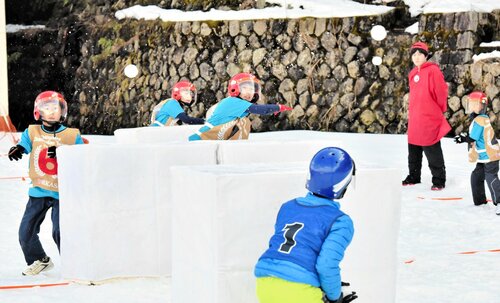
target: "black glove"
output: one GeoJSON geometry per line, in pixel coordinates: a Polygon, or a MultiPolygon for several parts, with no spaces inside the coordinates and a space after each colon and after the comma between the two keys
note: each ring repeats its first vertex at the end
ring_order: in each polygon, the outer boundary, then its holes
{"type": "MultiPolygon", "coordinates": [[[[343,291],[338,299],[334,301],[330,300],[329,300],[325,293],[323,299],[325,303],[347,303],[352,301],[358,298],[356,292],[352,292],[345,296],[343,295],[343,291]]],[[[346,287],[350,286],[350,283],[341,281],[341,285],[342,287],[346,287]]]]}
{"type": "Polygon", "coordinates": [[[24,151],[25,151],[24,147],[23,147],[19,145],[18,145],[11,147],[8,153],[8,159],[9,157],[10,161],[15,160],[17,161],[21,159],[24,151]]]}
{"type": "Polygon", "coordinates": [[[47,156],[50,158],[56,158],[56,146],[50,146],[49,148],[48,146],[47,156]]]}
{"type": "Polygon", "coordinates": [[[454,137],[454,142],[458,144],[467,142],[469,141],[469,137],[467,132],[461,132],[460,134],[454,137]]]}
{"type": "Polygon", "coordinates": [[[341,295],[338,300],[332,301],[334,300],[329,300],[325,294],[324,298],[324,302],[327,303],[347,303],[352,301],[358,298],[356,292],[351,292],[351,293],[345,296],[344,297],[342,292],[341,295]]]}

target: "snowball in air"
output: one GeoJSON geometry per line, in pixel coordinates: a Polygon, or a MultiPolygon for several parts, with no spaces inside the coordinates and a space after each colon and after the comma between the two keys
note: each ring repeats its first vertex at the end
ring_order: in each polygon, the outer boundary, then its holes
{"type": "Polygon", "coordinates": [[[387,34],[387,33],[386,29],[383,26],[379,25],[375,25],[377,26],[373,26],[370,32],[372,38],[377,41],[381,41],[386,38],[387,34]]]}
{"type": "Polygon", "coordinates": [[[378,56],[374,56],[372,59],[372,63],[377,66],[381,64],[382,62],[382,58],[378,56]]]}
{"type": "Polygon", "coordinates": [[[125,75],[130,78],[133,78],[137,76],[139,71],[136,65],[132,64],[130,64],[126,66],[124,70],[125,75]]]}

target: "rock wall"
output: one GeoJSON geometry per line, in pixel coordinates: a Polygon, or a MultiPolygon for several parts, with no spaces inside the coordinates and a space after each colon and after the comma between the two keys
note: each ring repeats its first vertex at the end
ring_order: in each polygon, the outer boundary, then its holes
{"type": "Polygon", "coordinates": [[[473,63],[472,56],[481,50],[479,44],[483,41],[500,40],[499,20],[500,12],[421,15],[418,36],[402,31],[412,20],[408,19],[407,24],[401,23],[398,9],[381,16],[321,19],[310,18],[285,20],[221,21],[171,23],[158,21],[117,20],[107,15],[96,15],[91,22],[73,25],[73,30],[59,29],[57,43],[66,50],[56,65],[74,71],[63,90],[71,102],[68,123],[79,128],[85,133],[110,134],[117,128],[143,126],[148,125],[151,111],[155,104],[169,96],[172,85],[183,78],[197,85],[199,102],[187,111],[194,116],[204,116],[207,109],[225,96],[227,83],[231,76],[239,72],[253,72],[263,81],[264,103],[285,103],[293,108],[293,112],[267,117],[251,116],[254,131],[297,129],[355,132],[386,133],[405,133],[408,92],[407,74],[412,67],[408,48],[416,39],[430,43],[434,55],[432,59],[441,65],[449,86],[449,108],[446,115],[456,133],[469,125],[464,111],[465,95],[476,89],[485,90],[491,100],[490,113],[497,131],[500,123],[496,117],[500,108],[500,60],[492,59],[473,63]],[[380,42],[374,41],[368,33],[374,24],[382,24],[389,30],[388,38],[380,42]],[[139,66],[140,74],[131,80],[123,74],[124,67],[131,63],[139,66]],[[376,66],[371,62],[373,56],[382,56],[383,64],[376,66]]]}

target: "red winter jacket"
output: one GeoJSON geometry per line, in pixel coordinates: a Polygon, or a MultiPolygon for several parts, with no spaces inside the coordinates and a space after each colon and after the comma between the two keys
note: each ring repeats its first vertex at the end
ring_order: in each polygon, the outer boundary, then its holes
{"type": "Polygon", "coordinates": [[[408,120],[408,143],[420,146],[430,146],[437,142],[451,130],[451,128],[443,114],[447,109],[448,86],[440,69],[437,64],[430,62],[425,62],[420,68],[416,67],[411,70],[409,74],[409,84],[410,90],[408,120]]]}

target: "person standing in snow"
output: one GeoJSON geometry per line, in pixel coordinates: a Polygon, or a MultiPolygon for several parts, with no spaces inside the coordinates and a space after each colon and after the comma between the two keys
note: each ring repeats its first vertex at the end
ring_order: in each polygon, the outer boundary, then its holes
{"type": "Polygon", "coordinates": [[[341,281],[340,269],[339,265],[344,256],[345,250],[353,238],[354,230],[352,219],[340,210],[340,201],[343,197],[355,174],[355,163],[347,152],[337,147],[327,147],[316,153],[311,160],[309,170],[310,174],[305,186],[310,192],[304,197],[299,197],[285,203],[281,206],[276,219],[274,234],[270,239],[268,248],[259,259],[253,272],[257,278],[257,295],[260,303],[274,303],[278,302],[297,303],[321,303],[325,302],[338,303],[348,303],[358,298],[355,292],[343,294],[342,287],[350,284],[341,281]]]}
{"type": "Polygon", "coordinates": [[[29,163],[29,176],[33,185],[29,190],[29,197],[19,230],[19,241],[28,267],[21,274],[26,275],[36,275],[43,271],[50,270],[54,265],[50,258],[46,254],[39,239],[38,234],[42,223],[48,210],[52,208],[52,236],[59,250],[60,248],[59,209],[58,176],[57,174],[58,168],[56,150],[60,145],[84,144],[83,140],[78,129],[67,127],[61,124],[67,116],[67,103],[62,95],[54,91],[45,91],[37,95],[34,106],[34,116],[36,121],[41,121],[42,125],[30,125],[22,134],[20,142],[9,150],[8,156],[11,161],[21,159],[24,154],[30,154],[29,163]]]}
{"type": "Polygon", "coordinates": [[[151,126],[172,126],[177,125],[178,121],[180,121],[185,124],[202,124],[206,121],[201,118],[194,118],[187,115],[179,102],[188,106],[191,106],[196,103],[197,93],[195,85],[188,81],[180,81],[174,85],[170,98],[162,101],[153,108],[151,119],[151,126]]]}
{"type": "Polygon", "coordinates": [[[500,146],[497,140],[488,115],[486,113],[488,102],[488,98],[483,92],[475,91],[468,96],[467,111],[470,115],[472,122],[469,128],[469,133],[463,132],[453,138],[457,144],[467,142],[469,146],[469,162],[477,162],[475,169],[471,172],[471,186],[474,204],[477,206],[487,203],[484,183],[485,179],[494,204],[497,206],[495,214],[500,215],[500,181],[498,177],[500,154],[500,146]]]}
{"type": "Polygon", "coordinates": [[[247,116],[250,114],[267,115],[290,110],[293,108],[280,104],[268,104],[262,105],[254,104],[261,98],[261,87],[259,79],[250,73],[238,73],[229,80],[228,89],[229,97],[223,99],[219,102],[203,127],[202,127],[194,134],[189,137],[189,141],[204,140],[235,140],[248,139],[251,127],[251,122],[247,116]]]}
{"type": "Polygon", "coordinates": [[[448,87],[443,75],[437,64],[427,61],[429,54],[429,49],[426,43],[420,42],[416,42],[411,47],[411,57],[415,67],[409,72],[409,95],[408,128],[407,134],[408,138],[408,161],[409,173],[405,180],[402,181],[402,186],[413,185],[421,182],[422,153],[425,153],[432,176],[432,190],[441,190],[445,188],[446,178],[445,164],[440,141],[451,129],[451,128],[443,114],[447,109],[448,87]]]}

